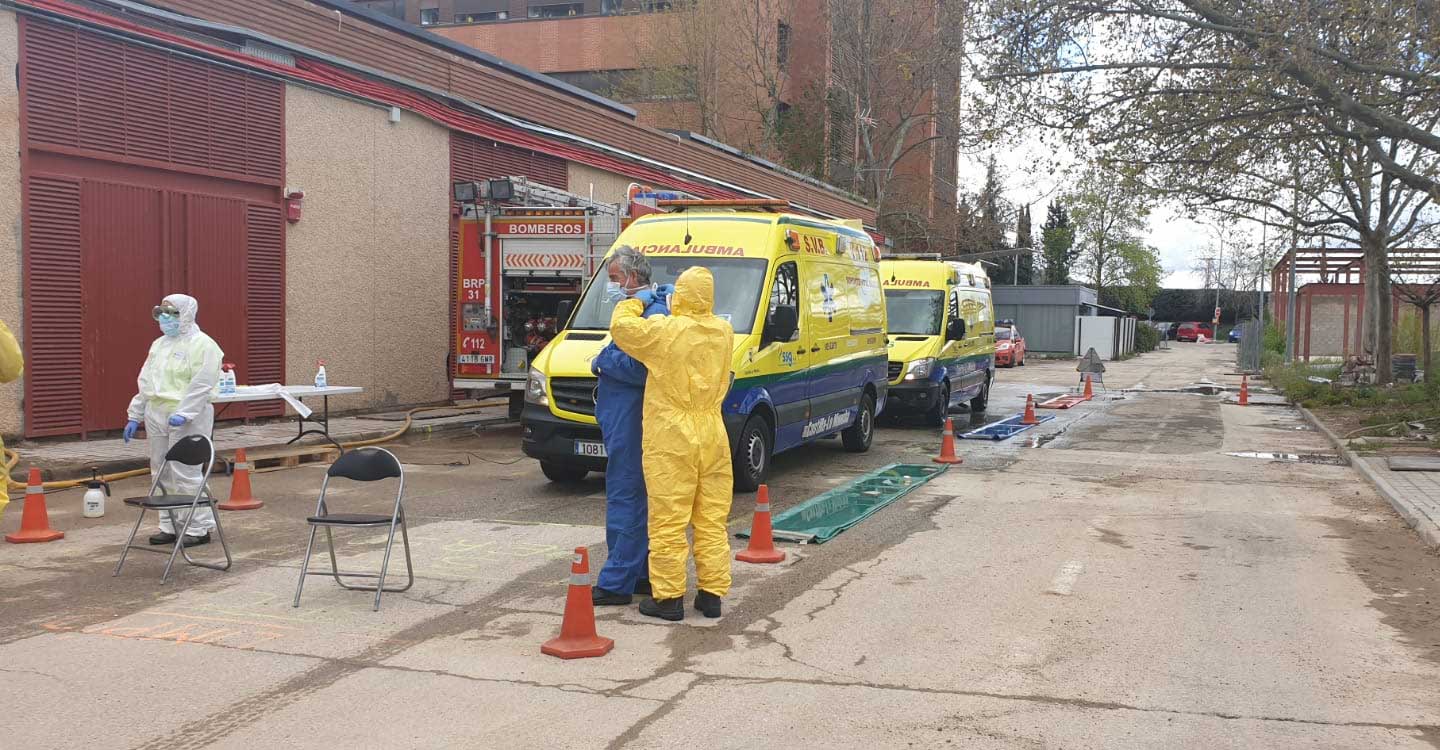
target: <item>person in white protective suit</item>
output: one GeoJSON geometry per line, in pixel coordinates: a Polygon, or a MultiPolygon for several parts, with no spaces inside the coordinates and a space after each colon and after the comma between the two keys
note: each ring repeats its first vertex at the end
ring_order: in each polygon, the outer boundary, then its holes
{"type": "MultiPolygon", "coordinates": [[[[153,342],[138,378],[138,392],[129,405],[124,437],[126,442],[133,438],[140,424],[144,424],[151,456],[150,463],[152,476],[158,475],[165,463],[165,455],[176,442],[190,435],[211,436],[214,420],[214,409],[210,402],[218,387],[223,357],[222,349],[195,323],[199,304],[193,297],[172,293],[151,311],[163,334],[153,342]]],[[[184,547],[209,543],[209,532],[215,525],[212,510],[201,505],[186,530],[185,524],[190,511],[159,511],[159,532],[148,539],[151,545],[174,544],[177,529],[185,529],[184,547]]],[[[203,467],[176,463],[166,475],[168,494],[192,494],[198,490],[203,476],[203,467]]]]}

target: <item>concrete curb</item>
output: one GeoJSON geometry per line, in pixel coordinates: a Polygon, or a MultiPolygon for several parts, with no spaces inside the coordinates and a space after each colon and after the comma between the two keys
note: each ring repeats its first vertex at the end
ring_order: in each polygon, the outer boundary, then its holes
{"type": "Polygon", "coordinates": [[[1408,526],[1415,530],[1428,547],[1440,549],[1440,526],[1417,509],[1379,473],[1346,446],[1340,437],[1335,434],[1307,409],[1297,404],[1296,406],[1307,421],[1325,436],[1335,447],[1344,461],[1368,480],[1405,521],[1408,526]]]}

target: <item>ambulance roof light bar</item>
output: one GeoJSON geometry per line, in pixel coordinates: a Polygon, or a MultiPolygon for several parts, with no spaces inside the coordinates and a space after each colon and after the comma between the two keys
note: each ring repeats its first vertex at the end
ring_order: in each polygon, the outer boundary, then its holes
{"type": "Polygon", "coordinates": [[[726,199],[696,200],[683,199],[679,200],[656,200],[657,208],[683,210],[693,208],[699,209],[712,208],[731,208],[776,211],[790,210],[792,206],[789,201],[781,199],[726,199]]]}

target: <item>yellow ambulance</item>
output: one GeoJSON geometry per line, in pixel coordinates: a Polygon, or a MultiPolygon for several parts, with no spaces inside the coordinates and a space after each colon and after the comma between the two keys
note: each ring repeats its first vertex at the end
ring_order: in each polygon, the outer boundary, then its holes
{"type": "Polygon", "coordinates": [[[989,277],[980,265],[940,260],[938,255],[890,257],[880,263],[880,271],[887,309],[889,404],[890,415],[920,414],[931,424],[941,424],[952,407],[968,403],[973,412],[985,411],[995,371],[994,317],[989,277]]]}
{"type": "MultiPolygon", "coordinates": [[[[746,201],[668,201],[670,212],[640,217],[622,232],[614,245],[631,245],[649,257],[654,284],[669,284],[691,266],[707,267],[715,278],[715,311],[734,327],[733,385],[722,407],[733,454],[736,488],[748,492],[765,480],[773,454],[838,434],[847,450],[863,453],[872,442],[875,418],[885,407],[887,398],[885,312],[877,248],[858,222],[821,220],[746,201]]],[[[553,481],[577,481],[591,471],[604,471],[606,454],[595,416],[596,382],[590,363],[609,341],[608,326],[616,300],[606,296],[606,267],[603,263],[562,330],[531,365],[522,415],[522,447],[553,481]]]]}

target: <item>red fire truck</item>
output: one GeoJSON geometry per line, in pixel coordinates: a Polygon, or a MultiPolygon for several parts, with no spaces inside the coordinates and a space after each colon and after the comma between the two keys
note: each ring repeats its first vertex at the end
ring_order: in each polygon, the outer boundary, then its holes
{"type": "Polygon", "coordinates": [[[620,206],[595,201],[516,176],[474,183],[457,183],[455,197],[463,206],[458,228],[459,253],[455,292],[454,339],[451,364],[454,388],[478,398],[509,394],[512,415],[518,415],[523,405],[523,390],[530,362],[559,330],[620,229],[620,206]]]}

